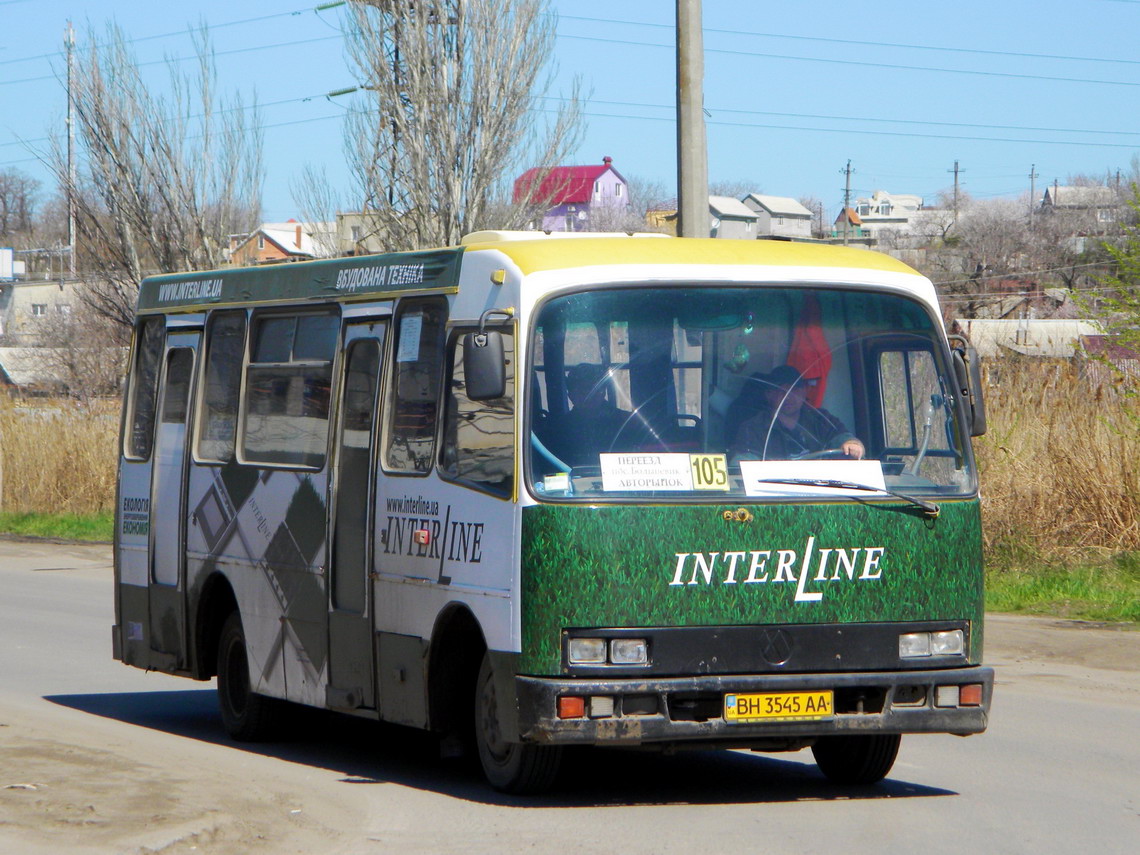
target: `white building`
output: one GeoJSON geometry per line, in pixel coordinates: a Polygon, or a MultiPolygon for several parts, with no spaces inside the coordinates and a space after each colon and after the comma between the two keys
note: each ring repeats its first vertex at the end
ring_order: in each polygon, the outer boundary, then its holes
{"type": "Polygon", "coordinates": [[[999,356],[1004,351],[1011,351],[1029,356],[1060,358],[1071,358],[1081,351],[1081,338],[1103,334],[1103,330],[1097,322],[1088,320],[1049,319],[957,319],[957,325],[983,358],[999,356]]]}
{"type": "Polygon", "coordinates": [[[710,236],[716,238],[741,239],[755,239],[757,235],[757,216],[754,211],[735,198],[720,196],[709,196],[710,222],[710,236]]]}
{"type": "Polygon", "coordinates": [[[73,309],[80,301],[75,291],[80,283],[45,280],[17,281],[0,283],[0,340],[8,344],[38,344],[53,333],[57,333],[67,322],[73,309]]]}
{"type": "Polygon", "coordinates": [[[794,238],[812,238],[812,212],[794,198],[765,195],[753,193],[742,199],[743,204],[756,214],[758,234],[794,238]]]}
{"type": "Polygon", "coordinates": [[[923,206],[922,196],[908,194],[894,194],[881,190],[877,190],[868,198],[856,199],[852,206],[861,221],[864,234],[878,238],[884,231],[909,232],[911,219],[923,206]]]}

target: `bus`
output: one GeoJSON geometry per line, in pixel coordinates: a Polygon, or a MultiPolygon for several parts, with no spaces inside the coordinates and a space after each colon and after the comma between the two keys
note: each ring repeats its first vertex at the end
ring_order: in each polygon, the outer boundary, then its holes
{"type": "Polygon", "coordinates": [[[983,665],[983,568],[978,479],[970,438],[986,430],[978,361],[967,341],[947,335],[931,281],[891,257],[861,249],[779,241],[481,232],[454,247],[149,277],[141,284],[123,411],[116,500],[114,657],[130,666],[216,682],[223,726],[235,740],[271,739],[294,703],[436,732],[444,749],[476,755],[490,785],[505,792],[539,792],[551,786],[565,752],[580,746],[810,751],[826,780],[860,786],[888,775],[904,733],[979,734],[987,727],[994,673],[983,665]]]}

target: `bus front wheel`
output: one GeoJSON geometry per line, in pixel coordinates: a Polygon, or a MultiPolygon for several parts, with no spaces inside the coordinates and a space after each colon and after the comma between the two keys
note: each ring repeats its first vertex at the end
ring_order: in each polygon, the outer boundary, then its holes
{"type": "Polygon", "coordinates": [[[273,713],[273,700],[252,691],[249,675],[246,642],[239,613],[235,610],[225,621],[219,637],[217,668],[217,688],[220,711],[224,727],[230,736],[239,741],[259,741],[271,736],[273,713]]]}
{"type": "Polygon", "coordinates": [[[500,702],[497,695],[490,658],[485,654],[480,669],[475,692],[475,740],[482,769],[489,783],[499,791],[516,794],[536,794],[548,790],[555,780],[561,757],[561,748],[508,742],[503,737],[500,725],[500,702]]]}
{"type": "Polygon", "coordinates": [[[812,747],[812,752],[818,767],[832,783],[846,785],[864,785],[876,783],[887,775],[894,764],[902,737],[897,734],[859,734],[821,737],[812,747]]]}

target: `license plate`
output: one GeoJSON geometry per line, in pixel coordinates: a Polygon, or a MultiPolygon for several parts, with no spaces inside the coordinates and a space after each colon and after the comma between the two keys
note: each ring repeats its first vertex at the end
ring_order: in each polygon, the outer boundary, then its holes
{"type": "Polygon", "coordinates": [[[814,720],[832,717],[834,713],[832,690],[823,691],[780,693],[727,694],[724,698],[724,716],[727,722],[784,721],[814,720]]]}

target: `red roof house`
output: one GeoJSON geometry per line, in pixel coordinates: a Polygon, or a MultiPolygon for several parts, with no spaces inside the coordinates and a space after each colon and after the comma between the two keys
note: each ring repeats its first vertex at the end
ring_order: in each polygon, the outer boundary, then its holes
{"type": "Polygon", "coordinates": [[[514,183],[513,198],[516,204],[529,203],[545,211],[542,218],[542,229],[549,231],[582,231],[591,229],[591,220],[599,220],[599,209],[604,209],[607,216],[627,210],[629,202],[627,181],[612,166],[612,158],[606,156],[601,165],[538,167],[527,170],[514,183]]]}

